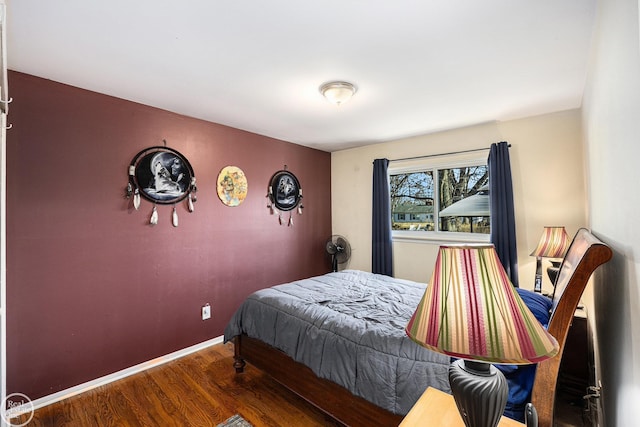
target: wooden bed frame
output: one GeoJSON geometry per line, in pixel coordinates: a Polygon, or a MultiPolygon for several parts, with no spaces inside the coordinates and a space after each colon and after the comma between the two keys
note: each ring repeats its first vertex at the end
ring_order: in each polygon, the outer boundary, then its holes
{"type": "MultiPolygon", "coordinates": [[[[322,411],[338,423],[347,426],[397,426],[403,418],[354,395],[344,388],[331,381],[317,377],[309,368],[295,361],[284,353],[256,339],[241,335],[234,338],[235,349],[234,366],[238,373],[243,371],[246,361],[273,377],[277,381],[322,411]]],[[[553,427],[553,413],[559,367],[568,331],[580,298],[593,271],[612,257],[611,249],[600,241],[586,229],[579,229],[560,267],[557,278],[556,294],[554,298],[555,309],[552,314],[548,330],[558,341],[560,349],[555,357],[542,362],[538,366],[533,390],[532,401],[538,413],[539,427],[553,427]]]]}

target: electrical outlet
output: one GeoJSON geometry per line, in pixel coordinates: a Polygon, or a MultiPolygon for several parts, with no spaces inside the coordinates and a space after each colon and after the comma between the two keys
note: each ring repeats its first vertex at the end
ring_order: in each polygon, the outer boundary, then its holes
{"type": "Polygon", "coordinates": [[[211,318],[211,308],[209,304],[210,303],[208,303],[203,306],[202,307],[201,313],[202,315],[202,320],[206,320],[211,318]]]}

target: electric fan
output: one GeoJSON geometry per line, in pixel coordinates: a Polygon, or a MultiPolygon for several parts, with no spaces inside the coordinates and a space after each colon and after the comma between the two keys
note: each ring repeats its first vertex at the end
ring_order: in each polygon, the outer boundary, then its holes
{"type": "Polygon", "coordinates": [[[338,264],[342,264],[346,263],[349,259],[351,255],[351,247],[346,238],[340,235],[332,235],[326,242],[325,247],[327,254],[331,255],[332,261],[332,269],[333,273],[338,271],[338,264]]]}

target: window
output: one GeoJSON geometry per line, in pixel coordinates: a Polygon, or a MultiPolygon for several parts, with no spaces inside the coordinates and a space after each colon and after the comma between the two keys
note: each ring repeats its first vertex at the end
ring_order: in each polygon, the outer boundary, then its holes
{"type": "Polygon", "coordinates": [[[486,157],[477,158],[477,153],[475,157],[440,159],[427,158],[400,165],[389,165],[390,197],[393,237],[420,238],[433,238],[449,240],[474,240],[487,241],[490,230],[489,189],[488,184],[489,178],[486,157]]]}

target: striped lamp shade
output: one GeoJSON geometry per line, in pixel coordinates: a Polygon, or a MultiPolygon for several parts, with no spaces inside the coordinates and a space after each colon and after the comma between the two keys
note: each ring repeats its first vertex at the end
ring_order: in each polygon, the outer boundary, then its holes
{"type": "Polygon", "coordinates": [[[568,247],[569,243],[569,237],[565,230],[565,228],[560,226],[545,226],[542,235],[536,248],[531,254],[531,256],[553,258],[563,258],[568,247]]]}
{"type": "Polygon", "coordinates": [[[418,344],[434,351],[456,357],[496,363],[525,364],[536,363],[554,356],[558,351],[558,342],[542,326],[524,303],[509,281],[493,245],[440,246],[431,282],[406,328],[407,335],[418,344]]]}

